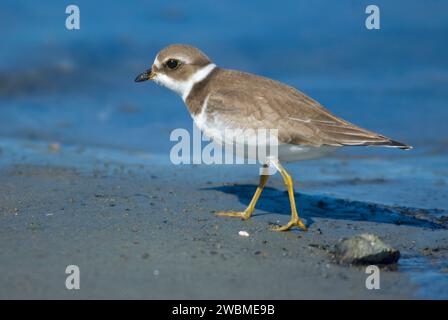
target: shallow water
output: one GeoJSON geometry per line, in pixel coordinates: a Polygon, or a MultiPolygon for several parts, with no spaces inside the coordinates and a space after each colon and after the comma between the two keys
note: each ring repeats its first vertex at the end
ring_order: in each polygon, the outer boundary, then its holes
{"type": "Polygon", "coordinates": [[[398,264],[399,270],[406,272],[409,274],[413,282],[419,286],[419,289],[417,295],[418,298],[441,299],[448,299],[448,277],[447,272],[448,264],[448,260],[433,259],[422,256],[417,257],[404,257],[400,259],[398,264]]]}

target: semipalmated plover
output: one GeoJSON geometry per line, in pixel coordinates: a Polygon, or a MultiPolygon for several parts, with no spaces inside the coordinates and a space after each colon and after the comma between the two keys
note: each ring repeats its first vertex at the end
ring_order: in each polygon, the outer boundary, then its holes
{"type": "MultiPolygon", "coordinates": [[[[281,173],[288,191],[291,208],[291,219],[288,224],[273,229],[279,231],[284,231],[296,226],[306,231],[306,226],[301,222],[296,209],[292,179],[281,163],[317,157],[341,146],[383,146],[407,149],[411,147],[374,132],[366,130],[337,117],[317,102],[294,88],[274,80],[251,74],[217,67],[205,54],[198,49],[187,45],[176,44],[168,46],[159,52],[151,68],[136,77],[135,82],[151,80],[172,90],[181,96],[198,127],[209,137],[225,136],[224,131],[228,129],[251,129],[255,130],[276,129],[278,133],[278,152],[275,158],[268,156],[263,166],[271,165],[281,173]]],[[[219,212],[218,215],[248,219],[253,212],[257,201],[268,179],[269,174],[261,174],[259,185],[248,207],[243,212],[219,212]]]]}

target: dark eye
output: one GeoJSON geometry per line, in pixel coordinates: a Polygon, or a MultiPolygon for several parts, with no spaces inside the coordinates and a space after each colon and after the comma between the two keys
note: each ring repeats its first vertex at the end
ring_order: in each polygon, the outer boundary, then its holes
{"type": "Polygon", "coordinates": [[[166,65],[168,68],[173,70],[179,67],[180,64],[178,60],[174,59],[170,59],[166,61],[166,65]]]}

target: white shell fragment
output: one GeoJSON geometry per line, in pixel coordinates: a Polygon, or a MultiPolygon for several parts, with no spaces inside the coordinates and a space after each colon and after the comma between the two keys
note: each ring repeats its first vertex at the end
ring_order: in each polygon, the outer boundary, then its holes
{"type": "Polygon", "coordinates": [[[245,237],[249,237],[249,233],[246,231],[239,231],[239,236],[245,237]]]}

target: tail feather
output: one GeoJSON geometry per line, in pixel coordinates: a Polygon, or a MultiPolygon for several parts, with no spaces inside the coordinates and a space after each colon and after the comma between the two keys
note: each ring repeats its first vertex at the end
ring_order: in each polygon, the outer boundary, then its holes
{"type": "Polygon", "coordinates": [[[384,144],[382,145],[389,147],[393,147],[405,150],[409,150],[413,148],[412,146],[408,145],[405,144],[391,139],[390,139],[384,144]]]}
{"type": "Polygon", "coordinates": [[[383,141],[367,142],[364,144],[363,145],[367,146],[371,145],[376,146],[381,146],[388,147],[397,148],[405,150],[409,150],[413,148],[412,146],[393,140],[386,137],[380,136],[384,138],[384,140],[383,141]]]}
{"type": "Polygon", "coordinates": [[[323,122],[318,124],[320,133],[324,135],[326,142],[323,144],[353,146],[379,146],[392,147],[407,150],[412,149],[412,146],[407,145],[382,135],[357,126],[347,122],[343,122],[342,121],[338,123],[325,123],[323,122]]]}

